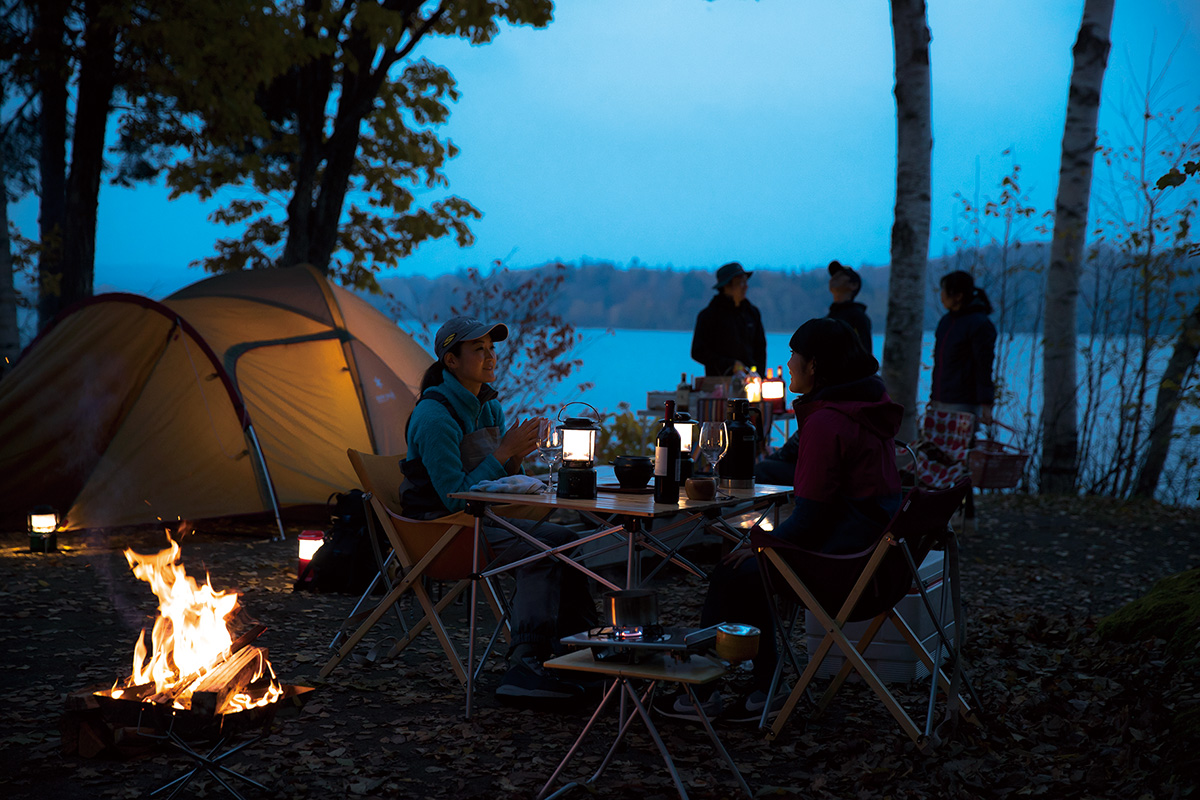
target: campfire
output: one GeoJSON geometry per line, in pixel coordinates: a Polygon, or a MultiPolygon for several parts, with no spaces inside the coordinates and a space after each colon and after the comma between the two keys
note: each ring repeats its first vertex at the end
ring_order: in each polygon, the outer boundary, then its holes
{"type": "Polygon", "coordinates": [[[135,644],[130,676],[100,695],[120,700],[149,703],[206,715],[225,715],[273,704],[286,690],[276,679],[265,649],[250,644],[266,630],[260,624],[236,637],[229,622],[238,613],[238,594],[214,590],[207,576],[202,586],[187,574],[181,562],[179,545],[172,539],[168,549],[146,556],[127,548],[123,553],[138,578],[149,583],[159,602],[148,649],[144,628],[135,644]]]}

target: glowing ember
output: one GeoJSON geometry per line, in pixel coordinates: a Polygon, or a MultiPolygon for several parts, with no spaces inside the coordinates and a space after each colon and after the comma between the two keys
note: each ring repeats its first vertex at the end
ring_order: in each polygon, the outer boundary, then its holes
{"type": "MultiPolygon", "coordinates": [[[[227,693],[215,713],[227,713],[270,703],[282,694],[263,648],[246,646],[233,653],[234,639],[227,622],[237,609],[238,597],[235,593],[215,591],[207,578],[203,586],[187,575],[181,562],[179,545],[171,539],[169,549],[143,556],[128,548],[124,553],[136,576],[149,583],[160,604],[151,637],[153,653],[148,653],[143,629],[135,647],[131,676],[125,683],[126,687],[147,687],[153,683],[153,696],[145,697],[156,702],[169,702],[177,708],[191,708],[193,693],[202,691],[227,693]],[[269,689],[255,700],[244,690],[248,685],[269,678],[269,689]]],[[[126,693],[115,686],[111,696],[119,697],[126,693]]]]}

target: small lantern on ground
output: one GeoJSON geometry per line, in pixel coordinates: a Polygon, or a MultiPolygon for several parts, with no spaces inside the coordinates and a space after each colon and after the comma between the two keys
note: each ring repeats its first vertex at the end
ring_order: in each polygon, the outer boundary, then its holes
{"type": "Polygon", "coordinates": [[[303,576],[314,555],[321,547],[324,541],[324,532],[316,530],[305,530],[298,535],[298,576],[303,576]]]}
{"type": "Polygon", "coordinates": [[[28,528],[30,536],[30,552],[38,552],[45,553],[57,551],[57,531],[59,520],[57,512],[50,506],[42,505],[34,508],[28,515],[28,528]]]}
{"type": "Polygon", "coordinates": [[[594,499],[597,495],[596,485],[595,454],[599,427],[587,418],[573,417],[565,420],[558,426],[562,433],[563,463],[558,475],[557,497],[570,499],[594,499]]]}
{"type": "Polygon", "coordinates": [[[683,481],[692,476],[694,471],[694,451],[697,445],[698,439],[699,421],[692,419],[688,413],[677,413],[673,418],[673,423],[680,435],[681,447],[680,480],[683,481]]]}

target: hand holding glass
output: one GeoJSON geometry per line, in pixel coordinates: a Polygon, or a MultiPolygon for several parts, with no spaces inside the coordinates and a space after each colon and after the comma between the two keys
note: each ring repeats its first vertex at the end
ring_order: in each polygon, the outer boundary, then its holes
{"type": "Polygon", "coordinates": [[[543,419],[540,423],[537,447],[541,458],[550,469],[549,492],[553,494],[555,487],[555,472],[562,459],[562,433],[552,420],[543,419]]]}
{"type": "Polygon", "coordinates": [[[721,421],[710,421],[701,423],[698,444],[698,448],[704,456],[707,464],[709,474],[715,475],[717,461],[724,454],[728,444],[728,437],[725,423],[721,421]]]}

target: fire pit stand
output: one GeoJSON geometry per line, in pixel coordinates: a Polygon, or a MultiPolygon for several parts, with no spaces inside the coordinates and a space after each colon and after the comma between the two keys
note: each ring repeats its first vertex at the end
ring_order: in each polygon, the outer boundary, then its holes
{"type": "Polygon", "coordinates": [[[138,737],[168,744],[193,761],[194,767],[147,794],[154,797],[169,791],[168,800],[177,797],[196,777],[208,774],[236,800],[245,800],[228,779],[235,779],[265,791],[270,791],[269,787],[235,770],[223,763],[228,758],[256,744],[268,735],[277,711],[282,704],[302,706],[311,687],[285,685],[283,694],[275,702],[241,711],[215,715],[154,703],[111,697],[106,691],[93,694],[102,710],[115,724],[131,726],[138,737]],[[233,745],[233,740],[247,734],[251,737],[233,745]]]}
{"type": "Polygon", "coordinates": [[[196,776],[207,773],[237,800],[246,800],[222,775],[237,779],[265,791],[269,791],[267,786],[222,764],[223,760],[259,742],[266,734],[259,734],[222,752],[227,740],[226,736],[219,739],[211,750],[204,754],[196,750],[186,741],[174,732],[173,728],[167,731],[165,736],[139,731],[142,736],[167,741],[195,762],[195,767],[160,787],[151,791],[148,796],[153,797],[172,789],[168,800],[177,797],[196,776]]]}

